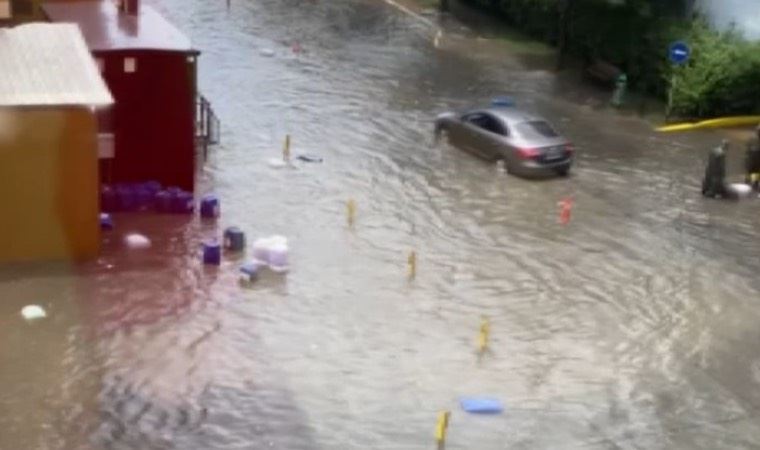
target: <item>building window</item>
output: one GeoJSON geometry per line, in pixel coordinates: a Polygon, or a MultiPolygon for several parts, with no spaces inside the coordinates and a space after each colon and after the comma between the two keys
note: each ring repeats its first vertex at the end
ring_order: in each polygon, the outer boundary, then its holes
{"type": "Polygon", "coordinates": [[[128,57],[124,59],[124,72],[127,73],[132,73],[136,72],[137,68],[137,63],[136,58],[130,57],[128,57]]]}
{"type": "Polygon", "coordinates": [[[10,19],[11,17],[10,1],[8,0],[0,0],[0,20],[5,19],[10,19]]]}

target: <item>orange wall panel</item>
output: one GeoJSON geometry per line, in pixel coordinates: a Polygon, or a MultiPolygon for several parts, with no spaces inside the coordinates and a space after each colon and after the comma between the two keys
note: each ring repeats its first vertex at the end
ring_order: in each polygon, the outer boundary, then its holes
{"type": "Polygon", "coordinates": [[[3,114],[5,131],[0,136],[0,261],[28,261],[57,259],[82,260],[96,257],[100,246],[96,121],[93,113],[87,108],[19,108],[8,110],[3,114]]]}

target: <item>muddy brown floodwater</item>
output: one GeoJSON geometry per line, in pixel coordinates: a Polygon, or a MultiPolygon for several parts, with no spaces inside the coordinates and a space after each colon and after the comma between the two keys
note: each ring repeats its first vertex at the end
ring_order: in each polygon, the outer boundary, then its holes
{"type": "Polygon", "coordinates": [[[718,139],[708,134],[662,137],[638,120],[601,109],[594,90],[555,76],[515,52],[478,38],[449,19],[440,49],[433,48],[430,28],[378,0],[233,0],[231,12],[224,1],[162,0],[156,4],[203,49],[200,83],[223,122],[223,140],[201,173],[204,189],[221,195],[223,214],[217,225],[167,216],[117,215],[100,260],[84,266],[48,265],[0,269],[0,447],[4,450],[69,449],[431,449],[437,411],[453,410],[447,449],[760,449],[760,259],[760,203],[704,201],[698,194],[703,152],[718,139]],[[483,103],[503,92],[513,95],[522,107],[543,114],[575,142],[579,158],[571,178],[528,182],[507,175],[459,150],[432,144],[432,117],[441,112],[483,103]],[[237,285],[238,260],[226,259],[217,271],[199,266],[198,242],[229,225],[239,225],[250,238],[276,233],[290,238],[292,270],[285,278],[268,274],[251,289],[237,285]],[[479,417],[461,413],[456,399],[465,395],[497,395],[507,406],[502,416],[479,417]],[[266,161],[279,156],[284,134],[293,135],[293,152],[322,155],[324,164],[299,164],[288,170],[271,168],[266,161]],[[491,320],[490,352],[479,361],[474,350],[482,315],[491,320]],[[140,231],[154,241],[150,250],[130,251],[122,245],[123,234],[140,231]],[[24,323],[18,311],[30,302],[47,307],[47,320],[24,323]],[[559,225],[557,202],[570,194],[576,199],[570,224],[559,225]],[[419,252],[417,280],[406,282],[406,256],[411,249],[419,252]],[[357,199],[356,229],[346,228],[345,201],[357,199]],[[302,53],[292,53],[293,41],[299,41],[302,53]]]}

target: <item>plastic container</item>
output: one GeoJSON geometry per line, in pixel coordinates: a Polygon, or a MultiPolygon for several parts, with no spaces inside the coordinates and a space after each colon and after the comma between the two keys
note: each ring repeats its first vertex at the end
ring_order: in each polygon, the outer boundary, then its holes
{"type": "Polygon", "coordinates": [[[112,187],[108,185],[103,185],[100,193],[101,207],[103,211],[109,213],[118,211],[118,199],[116,191],[112,187]]]}
{"type": "Polygon", "coordinates": [[[256,240],[253,244],[253,258],[260,263],[265,265],[269,265],[269,248],[270,246],[268,237],[256,240]]]}
{"type": "Polygon", "coordinates": [[[220,214],[220,204],[219,199],[215,196],[210,194],[203,197],[200,204],[200,214],[202,218],[213,219],[218,218],[220,214]]]}
{"type": "Polygon", "coordinates": [[[219,266],[221,263],[221,247],[219,243],[216,239],[212,239],[203,243],[203,263],[207,265],[212,265],[219,266]]]}
{"type": "Polygon", "coordinates": [[[146,182],[141,186],[151,192],[154,196],[160,191],[162,190],[162,186],[160,182],[156,181],[148,181],[146,182]]]}
{"type": "Polygon", "coordinates": [[[188,192],[181,191],[172,197],[172,212],[176,214],[186,215],[194,213],[194,200],[193,195],[188,192]]]}
{"type": "Polygon", "coordinates": [[[133,187],[128,185],[122,185],[117,187],[118,209],[122,211],[134,211],[137,207],[137,201],[135,193],[133,187]]]}
{"type": "Polygon", "coordinates": [[[256,240],[253,245],[253,259],[263,265],[268,265],[273,271],[280,272],[284,272],[288,270],[288,242],[286,237],[276,235],[269,237],[256,240]]]}
{"type": "Polygon", "coordinates": [[[138,209],[144,210],[150,208],[154,201],[154,194],[150,190],[143,186],[139,186],[135,191],[135,196],[136,202],[138,209]]]}
{"type": "Polygon", "coordinates": [[[289,269],[288,260],[288,255],[289,251],[287,245],[287,244],[278,243],[269,248],[269,263],[270,269],[276,272],[285,272],[289,269]]]}
{"type": "Polygon", "coordinates": [[[173,200],[174,195],[168,191],[160,191],[155,195],[155,199],[154,204],[157,211],[161,213],[171,213],[173,200]]]}
{"type": "Polygon", "coordinates": [[[224,248],[229,251],[238,252],[242,252],[245,248],[245,236],[243,232],[237,227],[228,227],[224,232],[224,248]]]}
{"type": "Polygon", "coordinates": [[[241,278],[247,281],[254,281],[258,276],[260,265],[256,262],[250,262],[241,266],[239,270],[241,274],[241,278]]]}
{"type": "Polygon", "coordinates": [[[101,230],[113,230],[114,226],[114,223],[112,218],[110,214],[106,213],[101,213],[99,218],[100,222],[100,226],[101,230]]]}
{"type": "Polygon", "coordinates": [[[460,399],[460,404],[463,410],[469,413],[478,414],[500,414],[504,409],[501,401],[495,398],[487,397],[465,397],[460,399]]]}

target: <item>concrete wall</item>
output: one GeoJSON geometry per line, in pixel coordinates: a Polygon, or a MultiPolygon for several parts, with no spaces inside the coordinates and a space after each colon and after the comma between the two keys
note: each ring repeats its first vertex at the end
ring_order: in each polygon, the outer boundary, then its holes
{"type": "Polygon", "coordinates": [[[60,108],[17,108],[0,110],[0,261],[81,260],[96,257],[100,245],[96,121],[93,113],[87,108],[60,108]]]}

